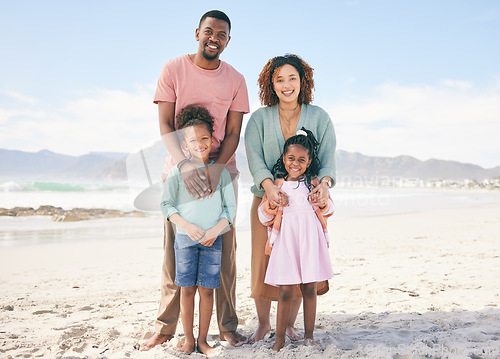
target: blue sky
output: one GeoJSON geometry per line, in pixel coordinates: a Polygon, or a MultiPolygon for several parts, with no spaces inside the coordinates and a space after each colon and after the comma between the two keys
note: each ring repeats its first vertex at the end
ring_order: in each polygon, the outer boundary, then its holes
{"type": "Polygon", "coordinates": [[[289,52],[299,54],[315,69],[315,103],[328,111],[336,129],[339,149],[379,156],[411,155],[420,159],[437,158],[478,164],[486,168],[500,165],[500,152],[497,138],[500,132],[500,1],[310,1],[269,2],[203,1],[27,1],[0,1],[0,148],[33,151],[44,149],[66,154],[79,155],[94,151],[129,152],[159,139],[157,109],[152,100],[157,78],[162,66],[168,59],[198,50],[193,33],[203,12],[216,8],[225,11],[232,20],[232,39],[221,57],[243,73],[247,81],[252,111],[259,107],[256,82],[258,74],[269,58],[289,52]]]}

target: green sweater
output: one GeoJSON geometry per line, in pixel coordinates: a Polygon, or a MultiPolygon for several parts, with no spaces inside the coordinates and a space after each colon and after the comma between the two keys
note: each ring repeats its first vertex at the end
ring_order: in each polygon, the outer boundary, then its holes
{"type": "MultiPolygon", "coordinates": [[[[220,180],[215,193],[211,198],[206,197],[202,200],[197,200],[189,194],[183,183],[182,177],[177,167],[173,167],[169,173],[164,185],[161,202],[161,209],[164,216],[167,219],[174,214],[177,213],[185,220],[200,227],[201,229],[206,230],[210,229],[218,223],[220,219],[225,218],[232,224],[236,213],[236,203],[234,191],[229,172],[224,168],[221,174],[220,180]]],[[[177,226],[177,233],[186,234],[181,228],[177,226]]]]}
{"type": "MultiPolygon", "coordinates": [[[[262,181],[268,178],[274,181],[274,177],[271,173],[271,169],[282,154],[285,141],[279,121],[278,105],[260,108],[252,114],[246,127],[245,134],[245,144],[248,163],[250,171],[253,177],[254,185],[251,190],[257,197],[263,197],[265,192],[261,185],[262,181]]],[[[297,130],[303,127],[313,132],[314,135],[320,144],[318,150],[318,155],[320,162],[320,169],[318,177],[320,181],[323,177],[328,176],[332,178],[332,187],[335,183],[335,159],[336,139],[333,125],[326,111],[317,106],[303,104],[301,108],[301,112],[297,128],[297,130]]]]}

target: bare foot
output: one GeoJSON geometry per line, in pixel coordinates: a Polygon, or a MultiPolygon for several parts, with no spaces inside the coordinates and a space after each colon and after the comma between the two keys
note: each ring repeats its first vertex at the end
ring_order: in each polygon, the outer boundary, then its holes
{"type": "Polygon", "coordinates": [[[275,344],[275,346],[273,348],[274,351],[279,352],[284,346],[285,342],[284,338],[283,340],[281,340],[277,338],[275,344]]]}
{"type": "Polygon", "coordinates": [[[253,344],[258,341],[263,340],[266,335],[271,329],[270,325],[260,325],[259,323],[259,326],[253,335],[249,338],[248,343],[253,344]]]}
{"type": "Polygon", "coordinates": [[[215,351],[215,348],[209,345],[206,340],[204,341],[202,341],[198,340],[197,347],[197,349],[201,352],[206,355],[209,355],[215,351]]]}
{"type": "Polygon", "coordinates": [[[298,334],[293,326],[287,326],[286,331],[286,336],[292,341],[298,341],[303,339],[303,337],[299,334],[298,334]]]}
{"type": "Polygon", "coordinates": [[[168,335],[157,333],[155,333],[150,339],[140,346],[140,351],[147,351],[153,348],[158,345],[162,344],[172,339],[174,335],[168,335]]]}
{"type": "Polygon", "coordinates": [[[227,332],[220,332],[219,335],[220,339],[226,341],[231,345],[237,347],[247,343],[247,338],[244,336],[235,331],[229,331],[227,332]]]}
{"type": "Polygon", "coordinates": [[[306,338],[305,340],[305,344],[306,346],[317,347],[319,348],[319,345],[316,343],[315,342],[313,338],[306,338]]]}
{"type": "Polygon", "coordinates": [[[192,353],[194,351],[195,347],[195,342],[194,338],[189,339],[185,337],[184,336],[177,344],[175,350],[181,352],[188,354],[192,353]]]}

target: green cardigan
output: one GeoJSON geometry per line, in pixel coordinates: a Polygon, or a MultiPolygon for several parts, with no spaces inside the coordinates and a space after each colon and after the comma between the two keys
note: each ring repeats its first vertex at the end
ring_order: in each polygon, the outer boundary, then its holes
{"type": "MultiPolygon", "coordinates": [[[[259,109],[252,114],[246,127],[245,134],[245,144],[248,163],[250,171],[253,177],[254,185],[251,190],[253,194],[262,198],[265,192],[261,184],[267,177],[274,181],[274,177],[271,173],[271,169],[282,154],[285,141],[279,121],[278,104],[270,107],[264,107],[259,109]]],[[[336,138],[333,125],[326,111],[317,106],[303,104],[301,108],[301,112],[297,128],[297,130],[303,127],[313,132],[314,135],[320,144],[318,150],[318,155],[320,162],[320,169],[318,177],[320,181],[323,177],[328,176],[332,178],[332,187],[335,183],[335,160],[336,138]]]]}

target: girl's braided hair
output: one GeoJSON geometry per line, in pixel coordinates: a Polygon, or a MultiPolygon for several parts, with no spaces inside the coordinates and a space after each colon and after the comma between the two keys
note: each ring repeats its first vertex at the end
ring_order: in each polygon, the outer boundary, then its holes
{"type": "Polygon", "coordinates": [[[319,175],[320,164],[317,152],[319,144],[311,131],[302,127],[297,133],[296,135],[291,137],[285,142],[283,152],[274,166],[271,171],[275,179],[280,178],[285,178],[288,174],[285,168],[283,160],[283,156],[287,153],[288,149],[291,145],[297,145],[301,146],[307,150],[310,158],[312,160],[311,163],[304,173],[304,180],[308,189],[311,190],[311,180],[319,175]]]}

